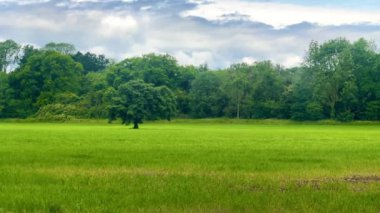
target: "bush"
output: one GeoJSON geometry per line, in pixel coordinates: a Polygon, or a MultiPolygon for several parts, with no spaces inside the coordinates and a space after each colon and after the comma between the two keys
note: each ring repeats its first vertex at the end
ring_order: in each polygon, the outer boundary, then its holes
{"type": "Polygon", "coordinates": [[[80,116],[81,115],[83,110],[74,105],[54,104],[50,104],[40,108],[34,117],[39,120],[58,121],[66,121],[80,116]]]}
{"type": "Polygon", "coordinates": [[[345,122],[349,122],[353,120],[354,118],[354,113],[353,113],[350,111],[344,111],[346,112],[342,112],[338,114],[337,119],[338,121],[345,122]]]}
{"type": "Polygon", "coordinates": [[[66,92],[68,93],[61,93],[56,95],[55,97],[55,101],[56,103],[67,104],[72,104],[76,103],[81,99],[74,93],[66,92]]]}
{"type": "Polygon", "coordinates": [[[255,103],[253,107],[254,112],[253,117],[262,119],[271,118],[278,118],[278,114],[279,115],[281,110],[281,106],[278,102],[271,100],[268,101],[255,103]]]}
{"type": "Polygon", "coordinates": [[[306,109],[305,103],[294,103],[291,107],[291,119],[293,120],[300,121],[307,120],[308,118],[308,116],[305,109],[306,109]]]}
{"type": "Polygon", "coordinates": [[[323,107],[320,103],[312,102],[308,104],[307,103],[306,110],[308,120],[319,120],[323,118],[323,107]]]}
{"type": "Polygon", "coordinates": [[[372,101],[367,104],[365,114],[367,119],[370,120],[380,120],[380,101],[372,101]]]}

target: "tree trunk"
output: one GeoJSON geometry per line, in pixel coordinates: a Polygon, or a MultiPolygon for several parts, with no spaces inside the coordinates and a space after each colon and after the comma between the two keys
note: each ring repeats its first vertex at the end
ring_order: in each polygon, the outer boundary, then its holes
{"type": "Polygon", "coordinates": [[[331,103],[333,104],[330,104],[330,119],[335,119],[336,117],[335,103],[331,103]]]}
{"type": "Polygon", "coordinates": [[[237,101],[237,116],[236,114],[237,119],[240,119],[240,99],[238,96],[237,101]]]}
{"type": "Polygon", "coordinates": [[[139,129],[139,127],[138,122],[134,122],[134,126],[133,129],[139,129]]]}

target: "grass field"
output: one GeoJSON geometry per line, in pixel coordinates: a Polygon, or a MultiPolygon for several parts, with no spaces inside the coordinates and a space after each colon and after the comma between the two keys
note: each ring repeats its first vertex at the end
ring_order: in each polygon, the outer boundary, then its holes
{"type": "Polygon", "coordinates": [[[124,126],[98,123],[74,124],[8,123],[0,123],[0,212],[216,212],[380,212],[380,125],[372,125],[300,124],[288,122],[221,122],[190,122],[183,121],[171,123],[150,123],[142,125],[140,130],[132,130],[124,126]]]}

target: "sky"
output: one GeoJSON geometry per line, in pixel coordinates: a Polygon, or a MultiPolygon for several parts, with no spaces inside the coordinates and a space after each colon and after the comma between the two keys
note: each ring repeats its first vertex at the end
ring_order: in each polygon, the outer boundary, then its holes
{"type": "Polygon", "coordinates": [[[301,64],[307,52],[309,43],[313,40],[321,42],[340,37],[344,37],[352,41],[363,37],[380,46],[380,0],[311,0],[307,1],[303,0],[0,0],[0,40],[12,39],[22,44],[31,44],[40,47],[49,42],[64,42],[74,44],[78,50],[96,53],[118,60],[150,53],[170,54],[176,58],[180,64],[189,64],[198,65],[207,63],[212,69],[225,68],[234,63],[252,63],[263,60],[271,60],[286,67],[292,67],[301,64]]]}

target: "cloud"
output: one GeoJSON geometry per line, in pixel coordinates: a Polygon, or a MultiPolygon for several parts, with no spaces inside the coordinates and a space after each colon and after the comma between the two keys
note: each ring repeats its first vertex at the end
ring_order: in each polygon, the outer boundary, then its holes
{"type": "Polygon", "coordinates": [[[42,18],[33,14],[24,14],[22,15],[15,13],[10,12],[6,11],[8,12],[3,12],[1,17],[0,18],[0,26],[4,28],[5,27],[17,27],[17,28],[29,31],[34,30],[43,30],[44,32],[59,31],[60,29],[59,25],[58,25],[50,20],[45,18],[42,18]]]}
{"type": "Polygon", "coordinates": [[[102,17],[100,22],[100,26],[98,30],[99,34],[103,35],[107,37],[122,37],[127,38],[133,33],[137,31],[138,27],[137,21],[131,16],[127,15],[108,15],[104,17],[102,17]]]}
{"type": "Polygon", "coordinates": [[[95,46],[90,48],[86,51],[96,54],[101,55],[101,54],[106,55],[112,55],[112,52],[107,49],[107,47],[99,46],[95,46]]]}
{"type": "Polygon", "coordinates": [[[0,4],[12,4],[27,5],[41,3],[45,3],[51,1],[49,0],[0,0],[0,4]]]}
{"type": "Polygon", "coordinates": [[[204,64],[213,59],[213,53],[208,51],[199,51],[201,52],[196,51],[188,53],[182,52],[184,51],[180,51],[173,54],[173,56],[177,59],[180,64],[189,65],[196,65],[196,66],[204,64]]]}
{"type": "Polygon", "coordinates": [[[241,61],[243,63],[247,63],[245,64],[251,65],[255,63],[256,62],[258,61],[252,57],[248,57],[250,56],[246,57],[243,57],[241,61]]]}
{"type": "Polygon", "coordinates": [[[243,17],[251,21],[264,23],[272,26],[277,29],[285,28],[285,27],[305,22],[313,23],[324,26],[332,25],[339,26],[339,25],[367,23],[372,24],[380,24],[380,13],[377,11],[367,11],[352,9],[347,9],[331,8],[316,6],[307,6],[269,2],[259,2],[244,0],[236,0],[232,1],[228,0],[215,0],[206,4],[198,3],[198,6],[192,10],[181,13],[183,17],[190,17],[188,16],[201,17],[213,21],[225,21],[237,16],[243,17]]]}
{"type": "Polygon", "coordinates": [[[284,65],[286,67],[293,67],[297,66],[302,63],[303,59],[302,57],[295,55],[291,56],[289,56],[284,58],[282,65],[284,65]]]}
{"type": "Polygon", "coordinates": [[[33,0],[26,5],[16,3],[21,1],[0,1],[0,37],[13,39],[20,43],[31,43],[40,46],[52,41],[73,43],[80,51],[89,51],[120,60],[126,57],[139,56],[152,52],[159,53],[167,53],[176,57],[181,64],[192,64],[197,65],[206,63],[212,68],[224,68],[238,62],[252,63],[262,60],[270,60],[288,67],[296,66],[301,63],[311,40],[322,41],[342,36],[352,40],[364,37],[380,44],[380,24],[376,24],[378,14],[363,12],[352,9],[337,9],[280,3],[237,0],[232,1],[222,0],[215,1],[199,0],[172,0],[67,0],[41,1],[33,0]],[[316,14],[321,14],[325,10],[335,13],[318,18],[316,14]],[[346,20],[336,22],[333,17],[343,15],[346,20]],[[369,17],[373,18],[367,23],[356,24],[360,21],[366,21],[369,17]],[[352,15],[357,13],[363,15],[359,17],[352,15]],[[200,14],[208,9],[206,14],[200,14]],[[285,8],[285,11],[278,11],[285,8]]]}

